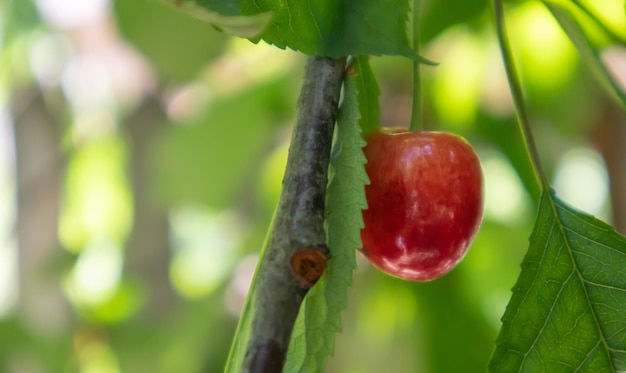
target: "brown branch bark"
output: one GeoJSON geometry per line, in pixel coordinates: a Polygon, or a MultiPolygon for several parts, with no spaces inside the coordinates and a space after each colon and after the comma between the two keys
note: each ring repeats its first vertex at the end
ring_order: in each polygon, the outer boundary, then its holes
{"type": "Polygon", "coordinates": [[[246,350],[244,365],[244,372],[258,373],[281,372],[283,367],[293,327],[304,296],[323,272],[328,253],[324,225],[326,187],[331,145],[345,65],[345,59],[336,60],[322,57],[310,57],[306,64],[304,81],[297,109],[297,119],[291,143],[281,195],[262,260],[255,277],[255,290],[250,301],[253,311],[249,340],[246,350]]]}

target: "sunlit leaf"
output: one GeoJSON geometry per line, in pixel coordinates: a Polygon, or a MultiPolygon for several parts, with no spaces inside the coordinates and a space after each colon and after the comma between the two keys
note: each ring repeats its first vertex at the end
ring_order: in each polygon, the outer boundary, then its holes
{"type": "Polygon", "coordinates": [[[615,98],[625,109],[626,107],[626,92],[623,86],[622,88],[617,81],[617,77],[613,76],[606,64],[601,57],[600,51],[594,45],[570,11],[566,8],[554,2],[548,1],[543,1],[580,53],[581,57],[592,70],[596,76],[600,81],[611,97],[615,98]]]}
{"type": "Polygon", "coordinates": [[[583,13],[589,18],[604,32],[614,40],[626,45],[626,12],[623,11],[624,0],[604,0],[600,2],[596,0],[569,0],[583,13]]]}
{"type": "MultiPolygon", "coordinates": [[[[304,302],[294,328],[284,372],[322,372],[327,358],[333,353],[335,334],[341,330],[341,311],[347,307],[347,290],[352,281],[352,273],[356,265],[355,258],[356,249],[361,248],[360,230],[363,226],[361,210],[366,207],[364,186],[368,181],[364,168],[365,158],[361,149],[365,144],[361,137],[359,123],[359,101],[356,95],[363,93],[357,89],[362,88],[358,73],[347,76],[344,85],[344,98],[338,119],[336,138],[331,158],[331,173],[327,196],[327,229],[328,243],[331,253],[331,259],[322,278],[311,290],[304,302]]],[[[371,92],[364,90],[364,95],[371,92]]]]}
{"type": "Polygon", "coordinates": [[[502,319],[503,323],[494,355],[490,363],[490,370],[494,372],[610,372],[626,370],[626,282],[626,237],[616,233],[612,227],[563,203],[553,193],[543,193],[538,216],[530,242],[530,247],[522,266],[522,272],[513,290],[513,296],[502,319]]]}

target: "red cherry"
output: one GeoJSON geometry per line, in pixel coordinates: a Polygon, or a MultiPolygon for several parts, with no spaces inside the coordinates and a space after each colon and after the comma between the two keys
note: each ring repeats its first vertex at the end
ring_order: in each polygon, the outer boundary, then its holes
{"type": "Polygon", "coordinates": [[[361,233],[363,247],[361,251],[373,265],[392,276],[415,281],[427,281],[440,277],[454,268],[464,256],[480,225],[483,205],[482,174],[479,160],[470,144],[460,136],[439,132],[401,132],[397,130],[382,129],[368,134],[364,151],[368,162],[365,167],[371,183],[365,187],[368,207],[363,213],[365,226],[361,233]]]}

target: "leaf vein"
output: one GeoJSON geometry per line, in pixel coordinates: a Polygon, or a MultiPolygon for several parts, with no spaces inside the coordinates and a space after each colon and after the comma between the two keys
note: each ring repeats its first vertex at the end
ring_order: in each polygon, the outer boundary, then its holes
{"type": "MultiPolygon", "coordinates": [[[[610,348],[601,326],[597,313],[597,312],[593,306],[587,287],[584,285],[585,279],[574,256],[574,251],[572,246],[570,243],[569,238],[566,232],[567,227],[563,225],[560,225],[560,229],[562,233],[562,236],[567,247],[572,266],[581,284],[585,295],[585,299],[588,308],[593,318],[598,335],[603,345],[609,361],[613,370],[615,370],[614,363],[610,355],[610,348]]],[[[562,208],[560,210],[554,195],[550,194],[550,198],[552,210],[554,215],[562,220],[559,210],[569,213],[568,209],[562,208]]]]}
{"type": "Polygon", "coordinates": [[[593,282],[589,280],[585,279],[583,279],[583,281],[584,283],[592,286],[599,287],[626,293],[626,289],[621,288],[604,284],[593,282]]]}
{"type": "MultiPolygon", "coordinates": [[[[527,353],[525,355],[520,366],[519,372],[521,372],[526,360],[530,353],[534,348],[537,342],[542,336],[548,322],[551,318],[556,305],[560,299],[562,293],[567,284],[576,272],[572,271],[566,280],[562,283],[560,288],[557,294],[552,303],[549,311],[545,319],[543,324],[533,342],[529,348],[527,353]]],[[[540,350],[536,350],[539,355],[541,358],[540,350]]]]}

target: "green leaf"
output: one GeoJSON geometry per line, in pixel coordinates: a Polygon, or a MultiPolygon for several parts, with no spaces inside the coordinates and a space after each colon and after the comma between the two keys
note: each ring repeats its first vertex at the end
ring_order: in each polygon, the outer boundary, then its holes
{"type": "Polygon", "coordinates": [[[400,55],[429,64],[434,63],[416,55],[412,50],[409,42],[406,28],[408,19],[409,0],[370,0],[350,1],[326,0],[310,1],[288,0],[160,0],[194,17],[235,35],[248,38],[255,43],[263,40],[282,49],[289,48],[307,54],[338,58],[350,55],[400,55]]]}
{"type": "Polygon", "coordinates": [[[336,58],[351,55],[400,55],[411,58],[416,58],[410,47],[406,30],[409,6],[408,0],[322,0],[312,1],[290,0],[243,0],[242,5],[243,14],[250,15],[271,12],[275,15],[269,27],[257,38],[251,40],[257,42],[262,39],[283,49],[287,47],[311,55],[318,55],[336,58]]]}
{"type": "MultiPolygon", "coordinates": [[[[364,185],[369,182],[364,169],[365,159],[362,148],[365,144],[360,133],[359,120],[360,116],[357,95],[369,94],[369,91],[358,91],[362,87],[357,73],[348,76],[344,82],[344,96],[338,119],[336,137],[331,158],[330,180],[327,192],[327,227],[328,245],[331,252],[331,258],[323,276],[307,295],[295,325],[284,372],[315,372],[322,371],[327,357],[333,353],[335,334],[341,330],[341,311],[347,307],[347,290],[352,281],[352,271],[356,268],[355,251],[361,247],[360,231],[363,226],[361,210],[366,208],[364,185]]],[[[361,60],[365,65],[367,60],[361,60]]]]}
{"type": "Polygon", "coordinates": [[[539,208],[539,213],[530,242],[530,247],[522,266],[522,272],[513,290],[513,295],[502,320],[503,324],[490,365],[490,372],[610,372],[626,370],[626,267],[626,237],[615,232],[614,228],[561,202],[553,193],[544,193],[539,208]]]}
{"type": "Polygon", "coordinates": [[[602,60],[599,50],[590,39],[569,9],[561,4],[550,1],[544,1],[545,5],[552,13],[557,21],[563,29],[577,49],[581,57],[592,70],[595,75],[612,98],[613,98],[624,108],[626,108],[626,91],[617,83],[617,78],[612,75],[607,66],[602,60]]]}
{"type": "Polygon", "coordinates": [[[379,117],[380,119],[379,100],[380,90],[370,65],[366,58],[356,58],[353,66],[357,87],[359,94],[357,95],[360,118],[359,122],[363,137],[380,126],[379,117]]]}

